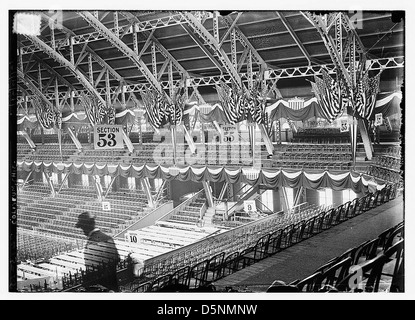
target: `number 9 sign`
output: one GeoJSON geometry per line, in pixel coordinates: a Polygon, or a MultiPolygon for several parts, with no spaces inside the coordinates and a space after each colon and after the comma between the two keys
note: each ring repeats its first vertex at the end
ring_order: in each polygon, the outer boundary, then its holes
{"type": "Polygon", "coordinates": [[[94,149],[100,149],[98,150],[107,149],[124,149],[123,140],[123,130],[121,125],[96,125],[94,128],[94,149]]]}

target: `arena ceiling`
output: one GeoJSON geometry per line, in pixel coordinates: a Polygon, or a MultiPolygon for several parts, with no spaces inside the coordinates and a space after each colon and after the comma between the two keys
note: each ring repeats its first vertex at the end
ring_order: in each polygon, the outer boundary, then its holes
{"type": "MultiPolygon", "coordinates": [[[[324,66],[333,66],[332,59],[320,33],[307,17],[306,12],[294,11],[236,11],[232,12],[136,11],[73,11],[53,12],[34,12],[41,17],[40,36],[17,35],[18,57],[18,97],[39,95],[63,107],[71,92],[88,90],[121,102],[120,93],[126,94],[129,101],[132,93],[138,98],[140,90],[147,85],[167,90],[181,81],[189,86],[190,92],[209,101],[215,93],[215,84],[220,80],[246,82],[251,74],[265,71],[274,82],[276,88],[301,86],[324,66]]],[[[353,33],[356,37],[357,51],[366,56],[373,70],[385,69],[383,79],[395,79],[398,73],[402,77],[404,51],[404,20],[400,14],[384,11],[364,11],[360,12],[342,12],[343,29],[341,35],[343,43],[347,43],[347,33],[353,33]]],[[[336,22],[340,17],[338,12],[324,12],[323,20],[328,34],[335,38],[336,22]]]]}

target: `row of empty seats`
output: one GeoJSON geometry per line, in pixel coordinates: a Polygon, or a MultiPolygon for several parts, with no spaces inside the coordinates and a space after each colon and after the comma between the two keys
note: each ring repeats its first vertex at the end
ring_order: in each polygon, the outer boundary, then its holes
{"type": "MultiPolygon", "coordinates": [[[[332,259],[320,267],[307,277],[293,281],[289,285],[302,292],[404,292],[403,270],[404,264],[404,223],[402,222],[397,225],[386,230],[377,237],[373,239],[365,241],[357,246],[349,249],[340,255],[332,259]]],[[[282,290],[285,288],[276,288],[276,290],[282,290]]]]}
{"type": "Polygon", "coordinates": [[[193,224],[197,224],[200,222],[201,216],[201,210],[206,201],[206,199],[202,198],[197,198],[176,212],[167,219],[167,221],[176,222],[176,223],[193,224]]]}
{"type": "MultiPolygon", "coordinates": [[[[183,252],[177,258],[173,256],[170,260],[159,261],[164,267],[157,266],[162,270],[170,270],[167,274],[161,273],[154,264],[145,266],[142,277],[131,284],[127,289],[136,292],[179,290],[187,291],[195,288],[188,285],[192,282],[197,282],[199,286],[204,286],[254,263],[342,222],[390,200],[396,195],[391,187],[352,201],[335,208],[315,214],[306,211],[287,215],[279,224],[274,221],[268,225],[262,225],[261,229],[253,228],[252,232],[245,230],[238,239],[238,243],[232,243],[228,237],[224,243],[219,241],[220,237],[215,242],[215,248],[208,257],[202,253],[207,252],[207,244],[201,243],[200,259],[196,259],[199,250],[183,252]],[[178,274],[182,275],[183,280],[178,287],[175,279],[178,274]],[[214,267],[208,260],[221,256],[214,267]],[[207,280],[208,271],[214,270],[214,277],[207,280]],[[191,267],[187,268],[190,263],[191,267]]],[[[226,232],[220,235],[225,236],[226,232]]]]}

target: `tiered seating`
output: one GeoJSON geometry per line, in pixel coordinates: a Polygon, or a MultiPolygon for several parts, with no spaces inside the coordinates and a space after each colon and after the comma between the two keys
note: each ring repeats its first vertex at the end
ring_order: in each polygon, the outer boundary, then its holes
{"type": "Polygon", "coordinates": [[[188,224],[196,224],[200,222],[200,211],[202,207],[206,201],[207,200],[203,198],[199,198],[190,203],[173,215],[169,217],[168,221],[174,222],[178,222],[188,224]]]}
{"type": "Polygon", "coordinates": [[[128,162],[130,161],[130,157],[127,155],[125,155],[125,150],[100,150],[86,149],[77,155],[72,156],[71,160],[74,162],[80,162],[103,163],[118,163],[123,161],[128,162]]]}
{"type": "MultiPolygon", "coordinates": [[[[157,143],[143,143],[142,145],[136,144],[134,145],[135,149],[135,150],[131,158],[131,162],[134,164],[153,163],[159,163],[159,160],[163,162],[162,159],[157,158],[157,162],[155,160],[154,155],[154,151],[157,145],[157,143]]],[[[171,154],[170,157],[172,156],[171,154]]]]}
{"type": "Polygon", "coordinates": [[[42,234],[23,229],[24,228],[18,228],[17,233],[17,252],[16,257],[18,261],[22,261],[27,260],[35,261],[39,259],[47,259],[62,252],[70,251],[76,248],[74,242],[68,239],[58,238],[51,237],[44,234],[42,234]]]}
{"type": "Polygon", "coordinates": [[[277,151],[275,151],[272,161],[272,167],[285,167],[302,169],[306,168],[315,169],[347,170],[352,162],[351,149],[350,145],[338,144],[308,144],[292,143],[294,144],[283,145],[279,147],[277,151]]]}
{"type": "Polygon", "coordinates": [[[98,201],[94,190],[90,189],[82,190],[71,188],[62,191],[59,197],[63,196],[66,201],[69,197],[73,197],[77,203],[73,205],[71,209],[67,211],[65,215],[61,216],[57,219],[43,224],[38,230],[58,235],[72,237],[70,236],[83,237],[82,233],[80,229],[75,227],[78,215],[84,211],[89,211],[96,215],[96,224],[102,231],[112,235],[131,225],[139,219],[143,217],[145,213],[144,208],[146,205],[146,197],[143,192],[137,191],[133,192],[129,190],[123,190],[110,194],[105,200],[111,203],[111,211],[103,211],[101,202],[98,201]]]}
{"type": "Polygon", "coordinates": [[[16,148],[17,154],[17,159],[22,160],[24,160],[31,155],[32,151],[31,147],[26,143],[17,143],[17,150],[16,148]]]}
{"type": "MultiPolygon", "coordinates": [[[[18,220],[18,226],[25,228],[35,229],[48,232],[46,226],[55,223],[55,221],[61,217],[72,208],[82,203],[88,194],[90,200],[95,193],[93,189],[89,190],[89,195],[87,190],[81,191],[84,198],[78,198],[71,195],[76,192],[73,188],[70,194],[65,195],[63,191],[52,198],[50,194],[43,193],[41,198],[37,198],[36,203],[32,203],[29,205],[19,208],[17,216],[18,220]]],[[[42,186],[43,190],[46,188],[42,186]]],[[[55,231],[55,228],[51,229],[55,231]]]]}
{"type": "Polygon", "coordinates": [[[330,144],[343,143],[349,143],[350,139],[349,132],[340,132],[340,128],[298,128],[298,132],[293,134],[293,142],[304,143],[330,144]]]}
{"type": "Polygon", "coordinates": [[[368,168],[366,173],[370,175],[388,182],[394,183],[398,183],[402,184],[401,165],[401,150],[400,146],[391,146],[380,152],[377,152],[378,155],[373,158],[371,164],[368,168]]]}
{"type": "Polygon", "coordinates": [[[355,247],[349,249],[339,256],[332,259],[305,278],[294,281],[290,284],[297,287],[299,291],[310,292],[328,291],[337,292],[378,292],[382,291],[399,292],[404,292],[403,281],[403,265],[404,225],[403,222],[382,232],[377,238],[366,241],[355,247]]]}
{"type": "Polygon", "coordinates": [[[180,224],[175,224],[173,228],[171,224],[160,223],[150,226],[146,227],[142,229],[134,231],[134,233],[137,237],[138,242],[144,244],[149,244],[164,248],[172,249],[182,247],[192,243],[196,242],[210,234],[210,232],[208,233],[203,229],[195,230],[191,230],[181,227],[180,224]]]}
{"type": "Polygon", "coordinates": [[[55,143],[49,143],[47,144],[38,144],[36,148],[36,152],[30,155],[27,155],[25,159],[27,160],[48,161],[67,161],[77,150],[75,145],[71,144],[61,144],[62,152],[62,156],[60,152],[59,144],[55,143]]]}
{"type": "Polygon", "coordinates": [[[58,143],[58,136],[56,133],[52,134],[43,134],[37,133],[39,134],[33,134],[31,137],[32,141],[37,145],[43,144],[42,143],[42,142],[45,144],[54,144],[58,143]]]}

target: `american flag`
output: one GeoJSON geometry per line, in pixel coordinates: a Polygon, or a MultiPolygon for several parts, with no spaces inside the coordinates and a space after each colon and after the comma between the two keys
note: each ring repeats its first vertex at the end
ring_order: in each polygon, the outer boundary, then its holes
{"type": "Polygon", "coordinates": [[[366,105],[364,117],[369,120],[371,117],[375,106],[376,100],[377,95],[379,91],[380,78],[382,70],[379,73],[372,78],[368,79],[368,83],[366,93],[366,105]]]}
{"type": "Polygon", "coordinates": [[[230,124],[234,124],[238,122],[239,114],[239,104],[237,94],[234,93],[234,90],[231,90],[225,83],[221,82],[218,84],[216,84],[216,90],[224,112],[230,124]]]}
{"type": "MultiPolygon", "coordinates": [[[[107,108],[105,104],[99,99],[96,97],[89,97],[89,96],[85,94],[81,94],[81,100],[80,98],[81,103],[83,106],[87,117],[89,121],[92,125],[101,124],[102,124],[105,117],[109,112],[109,111],[114,108],[107,108]]],[[[111,117],[108,117],[112,122],[111,117]]],[[[114,116],[114,123],[115,121],[115,115],[114,116]]],[[[114,112],[115,113],[115,109],[114,112]]]]}
{"type": "Polygon", "coordinates": [[[49,106],[43,101],[39,98],[35,97],[33,100],[35,108],[35,113],[39,123],[45,129],[49,129],[56,128],[61,129],[62,123],[62,116],[60,112],[55,110],[49,106]]]}
{"type": "Polygon", "coordinates": [[[166,105],[164,97],[160,94],[154,90],[150,89],[146,89],[141,92],[141,96],[143,100],[144,108],[145,108],[148,121],[156,128],[160,128],[164,121],[163,121],[166,115],[166,105]]]}
{"type": "Polygon", "coordinates": [[[346,95],[345,87],[340,82],[335,80],[329,75],[327,71],[322,70],[322,79],[315,75],[314,77],[315,83],[311,82],[313,92],[314,92],[319,103],[321,112],[325,119],[331,122],[337,118],[341,114],[346,103],[347,99],[345,99],[346,95]]]}
{"type": "Polygon", "coordinates": [[[174,91],[172,99],[172,104],[171,102],[169,110],[170,112],[170,124],[175,125],[176,125],[180,124],[183,118],[184,105],[185,99],[183,94],[181,94],[181,88],[179,87],[174,91]]]}

